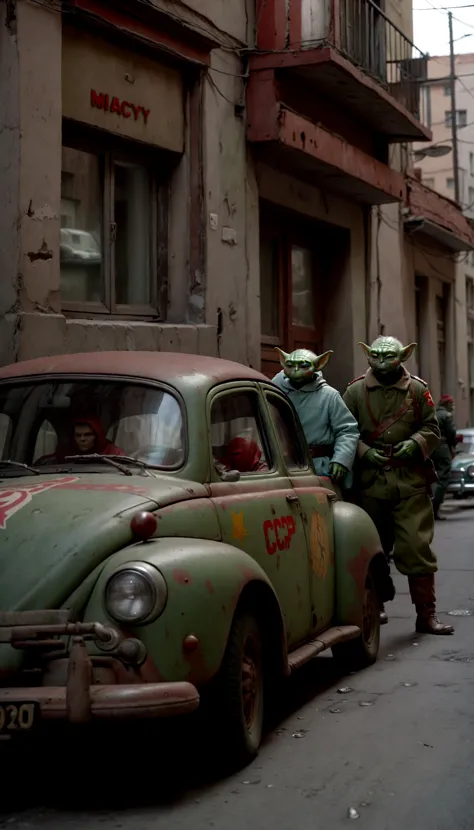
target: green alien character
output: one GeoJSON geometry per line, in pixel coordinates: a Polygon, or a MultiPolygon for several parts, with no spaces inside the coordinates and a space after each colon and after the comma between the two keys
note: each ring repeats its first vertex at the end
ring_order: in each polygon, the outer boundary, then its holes
{"type": "Polygon", "coordinates": [[[370,347],[361,342],[369,364],[368,371],[349,385],[344,395],[344,401],[358,422],[360,437],[354,469],[355,492],[358,503],[372,517],[387,555],[393,550],[394,563],[399,572],[408,577],[410,594],[417,613],[416,632],[442,635],[454,633],[452,626],[441,624],[436,615],[435,574],[438,569],[436,557],[431,547],[434,534],[434,518],[431,500],[431,487],[436,478],[430,456],[440,442],[440,431],[432,398],[426,383],[408,372],[404,365],[416,347],[415,342],[405,347],[396,338],[383,336],[376,339],[370,347]]]}
{"type": "Polygon", "coordinates": [[[326,383],[321,371],[334,352],[328,351],[319,356],[305,349],[299,349],[289,354],[277,348],[283,370],[273,378],[273,382],[288,395],[298,413],[314,462],[316,473],[321,476],[329,476],[342,485],[347,487],[357,448],[359,437],[359,433],[356,421],[349,411],[338,391],[326,383]]]}

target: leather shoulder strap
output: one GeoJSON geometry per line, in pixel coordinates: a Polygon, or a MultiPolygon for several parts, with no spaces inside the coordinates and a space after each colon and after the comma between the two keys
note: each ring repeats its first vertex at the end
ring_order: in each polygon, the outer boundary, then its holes
{"type": "Polygon", "coordinates": [[[364,379],[365,375],[363,375],[351,381],[348,385],[348,387],[349,387],[356,383],[356,382],[364,379]]]}
{"type": "MultiPolygon", "coordinates": [[[[365,392],[366,402],[368,411],[375,428],[367,437],[367,442],[376,441],[383,433],[397,422],[408,410],[410,406],[410,396],[412,397],[414,409],[415,409],[416,393],[414,385],[410,384],[408,392],[403,403],[393,415],[381,422],[378,422],[373,413],[370,404],[370,394],[366,386],[365,392]]],[[[417,414],[415,410],[415,419],[418,420],[417,414]]]]}

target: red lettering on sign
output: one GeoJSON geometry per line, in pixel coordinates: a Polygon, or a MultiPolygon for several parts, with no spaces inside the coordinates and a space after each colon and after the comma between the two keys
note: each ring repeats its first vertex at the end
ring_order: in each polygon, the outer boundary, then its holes
{"type": "Polygon", "coordinates": [[[110,108],[110,112],[112,113],[116,113],[120,114],[121,112],[121,108],[120,101],[117,97],[113,97],[111,103],[110,108]]]}
{"type": "Polygon", "coordinates": [[[105,109],[105,97],[103,93],[98,94],[95,90],[91,90],[91,106],[100,109],[105,109]]]}
{"type": "Polygon", "coordinates": [[[272,520],[266,520],[263,524],[263,530],[265,538],[267,554],[274,555],[278,549],[279,551],[288,550],[290,547],[292,538],[296,531],[295,519],[291,516],[283,516],[272,520]]]}
{"type": "Polygon", "coordinates": [[[146,126],[151,110],[141,105],[137,105],[126,100],[122,101],[116,96],[110,96],[104,93],[99,93],[95,90],[91,90],[91,107],[101,110],[119,115],[125,119],[129,119],[133,111],[134,120],[138,121],[141,116],[146,126]]]}

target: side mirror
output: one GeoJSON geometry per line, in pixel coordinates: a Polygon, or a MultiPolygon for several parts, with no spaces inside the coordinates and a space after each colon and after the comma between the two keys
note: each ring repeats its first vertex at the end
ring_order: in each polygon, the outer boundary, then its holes
{"type": "Polygon", "coordinates": [[[231,470],[229,471],[225,471],[220,474],[221,480],[225,482],[238,482],[240,479],[240,472],[236,470],[231,470]]]}

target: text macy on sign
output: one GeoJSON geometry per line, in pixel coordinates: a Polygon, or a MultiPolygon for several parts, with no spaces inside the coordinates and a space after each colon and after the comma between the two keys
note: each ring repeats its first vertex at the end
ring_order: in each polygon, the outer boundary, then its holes
{"type": "Polygon", "coordinates": [[[140,105],[136,105],[126,100],[121,101],[118,97],[102,93],[98,93],[94,90],[91,90],[91,107],[100,109],[106,112],[114,113],[126,119],[131,118],[133,113],[134,120],[137,121],[142,116],[146,125],[151,110],[140,105]]]}

